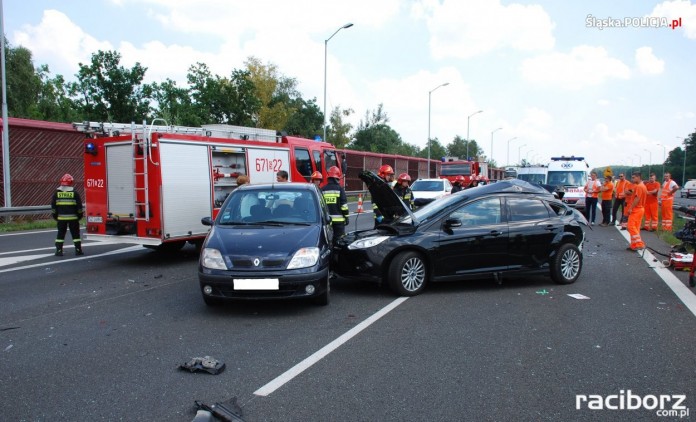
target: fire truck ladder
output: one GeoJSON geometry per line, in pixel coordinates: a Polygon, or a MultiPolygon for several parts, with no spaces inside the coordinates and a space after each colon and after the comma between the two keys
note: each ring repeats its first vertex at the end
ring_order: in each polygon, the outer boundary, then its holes
{"type": "Polygon", "coordinates": [[[144,121],[142,126],[132,123],[130,129],[133,152],[133,172],[134,182],[135,220],[140,220],[149,222],[150,213],[150,209],[148,177],[148,160],[154,165],[160,164],[152,161],[151,140],[152,124],[147,132],[146,125],[144,121]],[[143,202],[138,202],[138,192],[142,192],[143,202]],[[144,216],[138,212],[140,209],[144,209],[144,216]],[[137,132],[140,128],[140,133],[137,132]]]}
{"type": "Polygon", "coordinates": [[[88,121],[73,123],[73,126],[76,130],[96,136],[101,135],[116,136],[137,131],[147,132],[170,133],[186,135],[193,135],[209,137],[219,137],[231,139],[251,140],[271,142],[278,142],[278,137],[275,130],[228,125],[226,124],[215,124],[205,125],[201,127],[194,127],[167,125],[167,122],[161,118],[155,118],[149,126],[144,120],[142,125],[133,123],[127,124],[123,123],[93,122],[88,121]],[[153,125],[157,121],[162,121],[166,125],[153,125]]]}

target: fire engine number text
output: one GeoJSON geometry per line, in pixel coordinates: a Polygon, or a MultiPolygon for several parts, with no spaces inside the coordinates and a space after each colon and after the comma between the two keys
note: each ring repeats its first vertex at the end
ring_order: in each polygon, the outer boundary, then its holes
{"type": "Polygon", "coordinates": [[[89,188],[103,188],[104,186],[104,179],[87,179],[86,182],[86,186],[89,188]]]}
{"type": "Polygon", "coordinates": [[[283,166],[283,159],[273,159],[257,158],[255,165],[257,172],[271,171],[276,172],[281,170],[283,166]]]}

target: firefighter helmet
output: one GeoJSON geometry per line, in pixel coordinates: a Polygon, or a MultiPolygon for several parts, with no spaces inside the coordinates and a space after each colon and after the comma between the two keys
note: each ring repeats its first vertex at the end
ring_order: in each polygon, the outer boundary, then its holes
{"type": "Polygon", "coordinates": [[[387,175],[394,175],[394,171],[392,167],[389,165],[384,164],[380,167],[377,175],[385,179],[387,175]]]}
{"type": "Polygon", "coordinates": [[[74,177],[67,173],[63,175],[60,180],[60,185],[63,186],[72,186],[74,182],[74,177]]]}
{"type": "Polygon", "coordinates": [[[407,173],[401,173],[398,178],[397,183],[400,184],[404,181],[411,182],[411,178],[409,174],[407,173]]]}
{"type": "Polygon", "coordinates": [[[466,181],[464,180],[466,180],[464,176],[460,175],[455,178],[455,182],[459,182],[462,183],[466,181]]]}
{"type": "Polygon", "coordinates": [[[329,168],[327,173],[329,178],[339,178],[341,177],[341,173],[340,169],[336,166],[333,166],[329,168]]]}
{"type": "Polygon", "coordinates": [[[323,177],[322,173],[318,172],[319,171],[314,171],[311,175],[311,180],[323,180],[323,177]]]}

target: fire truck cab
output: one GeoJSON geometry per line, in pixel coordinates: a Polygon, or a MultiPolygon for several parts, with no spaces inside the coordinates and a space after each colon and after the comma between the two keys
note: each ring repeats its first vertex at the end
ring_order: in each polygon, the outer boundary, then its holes
{"type": "Polygon", "coordinates": [[[440,178],[448,179],[453,185],[457,176],[463,176],[465,180],[463,187],[468,188],[476,186],[480,184],[487,184],[489,181],[488,176],[487,163],[480,163],[475,161],[455,160],[450,161],[445,161],[441,163],[440,172],[440,178]]]}
{"type": "Polygon", "coordinates": [[[309,182],[312,171],[318,171],[325,175],[327,169],[340,163],[332,144],[297,137],[279,136],[272,130],[224,125],[209,125],[198,128],[184,127],[84,122],[74,124],[75,128],[88,134],[84,144],[86,238],[116,243],[131,243],[164,249],[178,249],[187,243],[202,243],[209,229],[200,222],[202,217],[215,217],[225,198],[237,187],[237,177],[247,175],[252,183],[276,182],[276,173],[282,169],[288,172],[290,182],[309,182]]]}

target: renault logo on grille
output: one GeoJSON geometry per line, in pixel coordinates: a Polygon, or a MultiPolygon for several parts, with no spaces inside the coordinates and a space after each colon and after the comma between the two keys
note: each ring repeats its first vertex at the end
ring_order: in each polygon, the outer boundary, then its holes
{"type": "Polygon", "coordinates": [[[260,262],[260,261],[257,257],[253,262],[254,266],[259,266],[260,262]]]}

